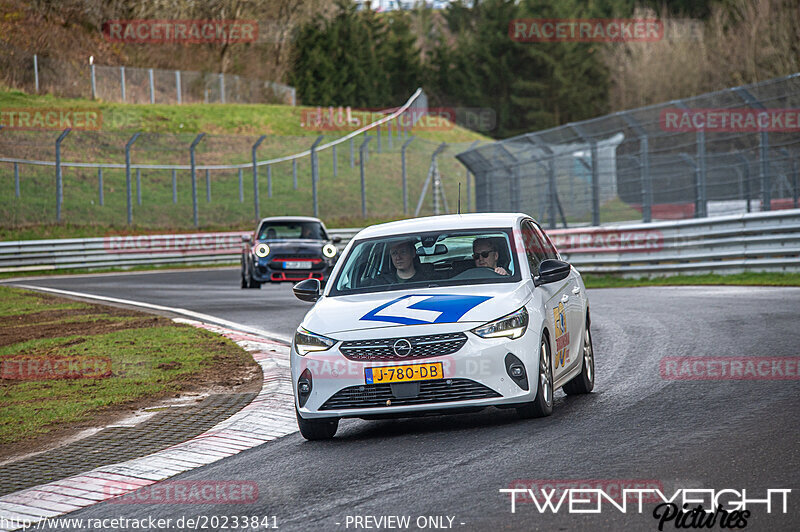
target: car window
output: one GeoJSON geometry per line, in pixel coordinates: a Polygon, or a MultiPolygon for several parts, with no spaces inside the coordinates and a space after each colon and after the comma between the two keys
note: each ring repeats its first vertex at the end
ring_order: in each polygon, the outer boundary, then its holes
{"type": "Polygon", "coordinates": [[[539,266],[542,260],[548,258],[545,250],[545,246],[543,241],[536,230],[534,225],[529,220],[522,223],[522,230],[523,244],[528,261],[530,270],[532,274],[537,274],[539,266]]]}
{"type": "Polygon", "coordinates": [[[520,281],[519,266],[510,250],[511,232],[505,229],[435,232],[414,235],[385,237],[355,242],[346,256],[341,259],[344,263],[332,285],[330,295],[334,295],[397,289],[434,284],[441,286],[520,281]],[[484,262],[489,258],[495,267],[479,267],[473,255],[474,244],[478,249],[496,251],[489,254],[484,253],[484,262]],[[404,249],[405,259],[392,257],[393,250],[404,249]],[[396,261],[401,265],[402,272],[398,272],[396,261]],[[412,263],[410,268],[402,259],[412,263]]]}
{"type": "Polygon", "coordinates": [[[291,239],[303,239],[328,240],[327,236],[322,226],[319,222],[310,221],[302,222],[273,221],[271,222],[264,222],[259,228],[257,236],[258,240],[291,239]]]}
{"type": "Polygon", "coordinates": [[[545,232],[536,224],[531,224],[539,239],[543,244],[544,253],[546,258],[551,259],[559,259],[558,253],[551,241],[545,232]]]}

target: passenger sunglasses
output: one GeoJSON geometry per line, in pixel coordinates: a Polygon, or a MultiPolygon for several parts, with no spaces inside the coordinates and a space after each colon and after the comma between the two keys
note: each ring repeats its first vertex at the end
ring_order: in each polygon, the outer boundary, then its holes
{"type": "Polygon", "coordinates": [[[473,259],[476,260],[480,257],[487,258],[493,251],[491,250],[489,251],[485,251],[473,253],[473,259]]]}

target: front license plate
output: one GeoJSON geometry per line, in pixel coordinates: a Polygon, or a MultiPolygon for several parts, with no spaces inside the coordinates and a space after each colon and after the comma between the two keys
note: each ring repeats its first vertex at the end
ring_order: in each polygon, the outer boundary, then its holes
{"type": "Polygon", "coordinates": [[[390,383],[429,380],[443,378],[443,364],[440,362],[432,363],[398,366],[379,367],[365,368],[365,374],[366,384],[390,383]]]}
{"type": "Polygon", "coordinates": [[[285,269],[306,269],[309,267],[309,263],[301,261],[286,261],[283,263],[285,269]]]}

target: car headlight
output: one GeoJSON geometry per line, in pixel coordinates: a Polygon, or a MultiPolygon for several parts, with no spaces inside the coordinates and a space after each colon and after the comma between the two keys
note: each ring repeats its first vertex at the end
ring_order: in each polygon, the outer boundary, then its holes
{"type": "Polygon", "coordinates": [[[483,338],[492,338],[507,337],[513,339],[521,337],[525,332],[527,328],[529,320],[529,314],[524,306],[518,310],[491,322],[485,324],[472,330],[473,333],[483,338]]]}
{"type": "Polygon", "coordinates": [[[329,258],[333,258],[337,253],[337,249],[334,245],[330,244],[326,244],[322,249],[322,252],[325,257],[329,258]]]}
{"type": "Polygon", "coordinates": [[[267,256],[269,254],[270,250],[269,246],[267,244],[261,243],[255,247],[255,253],[258,257],[262,258],[267,256]]]}
{"type": "Polygon", "coordinates": [[[311,352],[318,352],[327,350],[337,342],[332,339],[310,332],[301,327],[299,327],[296,332],[294,338],[295,349],[300,356],[304,356],[311,352]]]}

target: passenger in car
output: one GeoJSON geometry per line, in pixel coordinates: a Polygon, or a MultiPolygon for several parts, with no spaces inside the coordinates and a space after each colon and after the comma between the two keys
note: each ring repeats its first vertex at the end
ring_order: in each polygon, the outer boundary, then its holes
{"type": "Polygon", "coordinates": [[[498,265],[499,253],[495,244],[490,238],[478,238],[473,241],[473,257],[476,267],[487,267],[491,269],[496,273],[502,275],[509,275],[509,272],[503,267],[498,265]]]}
{"type": "Polygon", "coordinates": [[[402,283],[428,280],[428,276],[424,273],[417,255],[414,243],[410,239],[396,243],[390,247],[390,255],[395,271],[391,273],[383,274],[382,279],[389,283],[402,283]]]}

